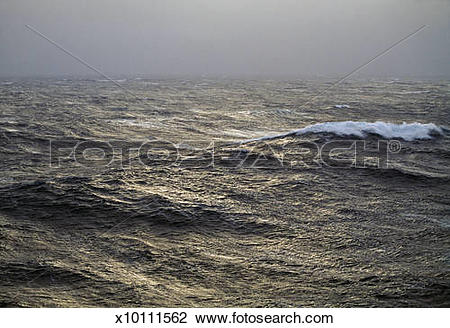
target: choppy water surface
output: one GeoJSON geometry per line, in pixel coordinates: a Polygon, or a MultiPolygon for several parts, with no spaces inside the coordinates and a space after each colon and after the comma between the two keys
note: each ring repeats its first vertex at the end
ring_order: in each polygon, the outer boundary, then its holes
{"type": "MultiPolygon", "coordinates": [[[[450,82],[408,81],[355,81],[342,84],[317,99],[309,100],[332,83],[325,81],[154,80],[137,79],[121,82],[130,94],[107,81],[83,80],[38,80],[4,81],[0,84],[0,301],[3,306],[310,306],[450,306],[449,252],[450,208],[450,82]],[[304,152],[304,146],[347,140],[363,141],[374,146],[380,140],[394,141],[402,148],[391,152],[388,164],[378,168],[373,160],[356,167],[342,167],[319,164],[315,151],[304,152]],[[139,148],[143,141],[151,141],[150,153],[143,165],[129,164],[139,156],[131,151],[126,161],[77,163],[70,157],[70,146],[92,140],[109,142],[117,149],[139,148]],[[50,151],[56,149],[61,161],[51,161],[50,151]],[[69,150],[65,157],[59,151],[64,144],[69,150]],[[207,146],[214,148],[213,161],[207,146]]],[[[348,156],[352,150],[342,150],[339,156],[348,156]]]]}

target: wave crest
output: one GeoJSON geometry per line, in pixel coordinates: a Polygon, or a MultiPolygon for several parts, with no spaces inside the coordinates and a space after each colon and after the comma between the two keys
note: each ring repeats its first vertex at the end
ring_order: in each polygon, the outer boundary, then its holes
{"type": "Polygon", "coordinates": [[[356,136],[361,138],[365,138],[370,134],[375,134],[383,137],[387,139],[396,138],[402,139],[406,141],[411,141],[419,139],[431,139],[433,134],[443,134],[443,129],[432,123],[404,123],[400,124],[381,122],[366,122],[344,121],[342,122],[328,122],[313,124],[297,130],[294,130],[284,134],[269,136],[265,136],[258,138],[243,141],[243,143],[255,141],[266,140],[296,135],[303,135],[311,133],[329,133],[341,136],[356,136]]]}

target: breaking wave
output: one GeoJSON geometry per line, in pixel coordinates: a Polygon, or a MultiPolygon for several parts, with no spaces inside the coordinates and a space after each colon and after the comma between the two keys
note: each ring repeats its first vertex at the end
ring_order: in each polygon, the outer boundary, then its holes
{"type": "Polygon", "coordinates": [[[303,135],[313,133],[329,133],[341,136],[354,136],[364,138],[371,134],[378,135],[388,139],[393,138],[398,138],[409,141],[424,139],[431,139],[433,135],[443,135],[443,129],[432,123],[425,124],[423,123],[404,123],[400,124],[381,122],[373,122],[375,123],[365,122],[345,121],[343,122],[329,122],[313,124],[300,129],[291,131],[287,133],[256,138],[243,141],[241,142],[244,143],[255,141],[275,139],[295,135],[303,135]]]}

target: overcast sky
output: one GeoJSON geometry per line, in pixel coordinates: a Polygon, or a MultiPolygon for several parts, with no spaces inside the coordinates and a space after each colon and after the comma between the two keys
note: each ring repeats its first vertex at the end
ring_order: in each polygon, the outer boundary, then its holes
{"type": "Polygon", "coordinates": [[[450,0],[119,0],[0,0],[0,76],[71,75],[93,74],[89,70],[26,28],[24,24],[29,24],[106,74],[139,74],[159,76],[169,75],[222,76],[282,76],[299,77],[311,75],[339,76],[345,74],[426,23],[429,27],[405,42],[363,70],[360,75],[413,76],[439,76],[450,77],[450,0]]]}

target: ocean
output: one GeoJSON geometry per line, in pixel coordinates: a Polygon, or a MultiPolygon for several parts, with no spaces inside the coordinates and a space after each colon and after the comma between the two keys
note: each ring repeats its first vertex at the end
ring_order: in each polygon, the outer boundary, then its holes
{"type": "Polygon", "coordinates": [[[332,80],[153,79],[127,78],[116,81],[80,78],[3,79],[0,83],[0,306],[9,307],[450,307],[450,81],[388,79],[350,80],[334,86],[332,80]]]}

